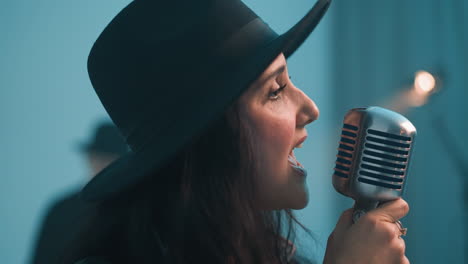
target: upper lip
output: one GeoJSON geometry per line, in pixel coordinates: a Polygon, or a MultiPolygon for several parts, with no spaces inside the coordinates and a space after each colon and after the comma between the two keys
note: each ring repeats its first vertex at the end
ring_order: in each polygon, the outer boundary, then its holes
{"type": "Polygon", "coordinates": [[[293,146],[293,149],[302,143],[307,139],[307,136],[302,137],[299,141],[295,142],[297,143],[293,146]]]}

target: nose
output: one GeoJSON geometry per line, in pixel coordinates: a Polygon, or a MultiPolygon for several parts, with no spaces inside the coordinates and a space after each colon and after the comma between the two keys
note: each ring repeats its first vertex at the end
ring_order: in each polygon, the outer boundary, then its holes
{"type": "Polygon", "coordinates": [[[319,115],[319,110],[317,106],[314,101],[305,94],[302,90],[298,89],[297,88],[298,94],[298,109],[296,118],[297,126],[302,128],[306,126],[308,124],[318,119],[319,115]]]}

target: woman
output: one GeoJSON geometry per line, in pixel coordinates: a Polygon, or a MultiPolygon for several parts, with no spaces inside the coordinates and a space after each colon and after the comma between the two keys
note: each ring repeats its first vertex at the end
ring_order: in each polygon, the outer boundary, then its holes
{"type": "MultiPolygon", "coordinates": [[[[137,0],[120,12],[106,28],[94,45],[88,60],[88,69],[93,86],[106,109],[126,139],[132,151],[97,175],[82,191],[83,198],[94,206],[95,217],[68,253],[65,264],[82,259],[80,263],[295,263],[304,261],[294,249],[294,227],[297,223],[290,209],[303,209],[308,204],[307,173],[294,156],[293,149],[302,145],[307,136],[305,126],[318,118],[319,112],[314,102],[292,83],[288,76],[286,60],[300,45],[315,27],[329,5],[329,1],[321,0],[289,31],[279,36],[239,0],[182,1],[177,3],[137,0]]],[[[384,205],[362,217],[358,223],[351,225],[350,209],[343,214],[328,242],[325,263],[407,263],[404,253],[404,243],[394,222],[405,215],[408,209],[405,201],[399,200],[384,205]]]]}

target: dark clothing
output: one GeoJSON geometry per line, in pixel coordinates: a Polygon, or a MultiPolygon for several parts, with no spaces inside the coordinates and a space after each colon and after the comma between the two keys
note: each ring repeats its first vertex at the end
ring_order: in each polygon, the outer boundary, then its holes
{"type": "Polygon", "coordinates": [[[33,253],[32,264],[58,264],[61,256],[68,245],[86,222],[85,204],[80,200],[78,191],[75,191],[65,196],[54,203],[47,212],[45,216],[37,237],[35,250],[33,253]]]}
{"type": "Polygon", "coordinates": [[[75,263],[76,264],[112,264],[103,259],[94,257],[88,257],[90,258],[86,258],[75,263]]]}
{"type": "MultiPolygon", "coordinates": [[[[296,248],[294,244],[287,240],[285,240],[288,244],[292,245],[292,250],[287,258],[290,264],[314,264],[315,262],[310,259],[299,254],[297,254],[296,248]]],[[[73,263],[74,264],[113,264],[113,263],[102,257],[87,257],[83,259],[82,259],[77,262],[73,263]]],[[[165,251],[161,248],[160,249],[161,251],[165,251]]],[[[163,263],[167,263],[169,262],[165,262],[163,263]]],[[[260,263],[258,264],[262,264],[264,263],[260,263]]],[[[127,263],[130,264],[132,263],[127,263]]]]}
{"type": "MultiPolygon", "coordinates": [[[[73,264],[113,264],[105,260],[101,258],[91,257],[87,258],[86,258],[75,263],[73,264]]],[[[309,260],[309,259],[298,256],[296,256],[292,259],[291,263],[294,264],[311,264],[314,263],[309,260]]]]}

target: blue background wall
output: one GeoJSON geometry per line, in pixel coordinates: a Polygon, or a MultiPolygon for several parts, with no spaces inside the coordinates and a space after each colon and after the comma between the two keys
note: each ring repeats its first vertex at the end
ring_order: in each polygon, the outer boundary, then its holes
{"type": "Polygon", "coordinates": [[[468,171],[468,160],[466,132],[468,128],[468,110],[466,106],[468,75],[468,23],[468,2],[463,0],[443,1],[386,1],[362,0],[358,1],[336,1],[332,13],[332,43],[333,63],[332,80],[334,108],[337,117],[342,115],[349,107],[372,105],[387,105],[411,84],[415,71],[428,70],[438,75],[442,80],[443,86],[441,91],[433,96],[425,106],[409,109],[406,115],[414,124],[418,130],[410,174],[407,181],[406,198],[411,208],[410,213],[403,221],[410,231],[406,239],[408,256],[412,263],[466,263],[465,254],[467,232],[466,203],[462,196],[466,194],[468,171]],[[461,152],[460,163],[465,168],[463,172],[458,169],[453,150],[447,151],[448,142],[452,142],[461,152]]]}
{"type": "Polygon", "coordinates": [[[0,173],[2,181],[0,189],[0,257],[2,263],[26,263],[29,257],[37,226],[44,210],[52,199],[67,189],[86,180],[88,173],[85,161],[75,149],[77,143],[87,140],[95,121],[105,117],[104,111],[92,89],[86,73],[86,59],[91,45],[108,20],[124,5],[126,1],[112,1],[112,4],[98,1],[20,1],[3,1],[0,10],[0,30],[1,34],[0,49],[0,147],[0,173]]]}
{"type": "MultiPolygon", "coordinates": [[[[294,82],[315,100],[321,111],[320,119],[309,127],[309,137],[304,148],[297,152],[297,156],[309,171],[311,202],[306,209],[298,212],[303,223],[314,231],[318,244],[305,236],[300,246],[318,259],[322,256],[327,237],[341,211],[351,206],[353,202],[336,194],[330,182],[342,117],[348,108],[384,103],[399,91],[417,69],[443,68],[445,74],[445,89],[427,105],[409,112],[408,116],[419,129],[418,144],[415,153],[407,195],[412,210],[404,222],[410,229],[407,239],[409,256],[413,263],[463,263],[465,208],[462,201],[463,177],[455,166],[438,137],[433,117],[443,115],[459,147],[465,150],[468,144],[463,132],[468,129],[466,105],[467,89],[466,21],[468,4],[461,1],[381,1],[363,0],[359,1],[335,1],[325,19],[301,48],[289,61],[290,72],[294,82]]],[[[46,208],[53,199],[68,189],[84,183],[88,174],[85,162],[75,148],[76,144],[87,139],[96,122],[107,117],[91,87],[86,71],[86,59],[92,43],[111,18],[130,1],[121,0],[107,1],[35,1],[18,0],[3,3],[0,12],[0,146],[0,173],[2,181],[0,193],[0,257],[3,263],[28,263],[37,229],[46,208]]],[[[314,1],[250,0],[245,1],[278,32],[283,32],[293,25],[312,5],[314,1]]]]}

